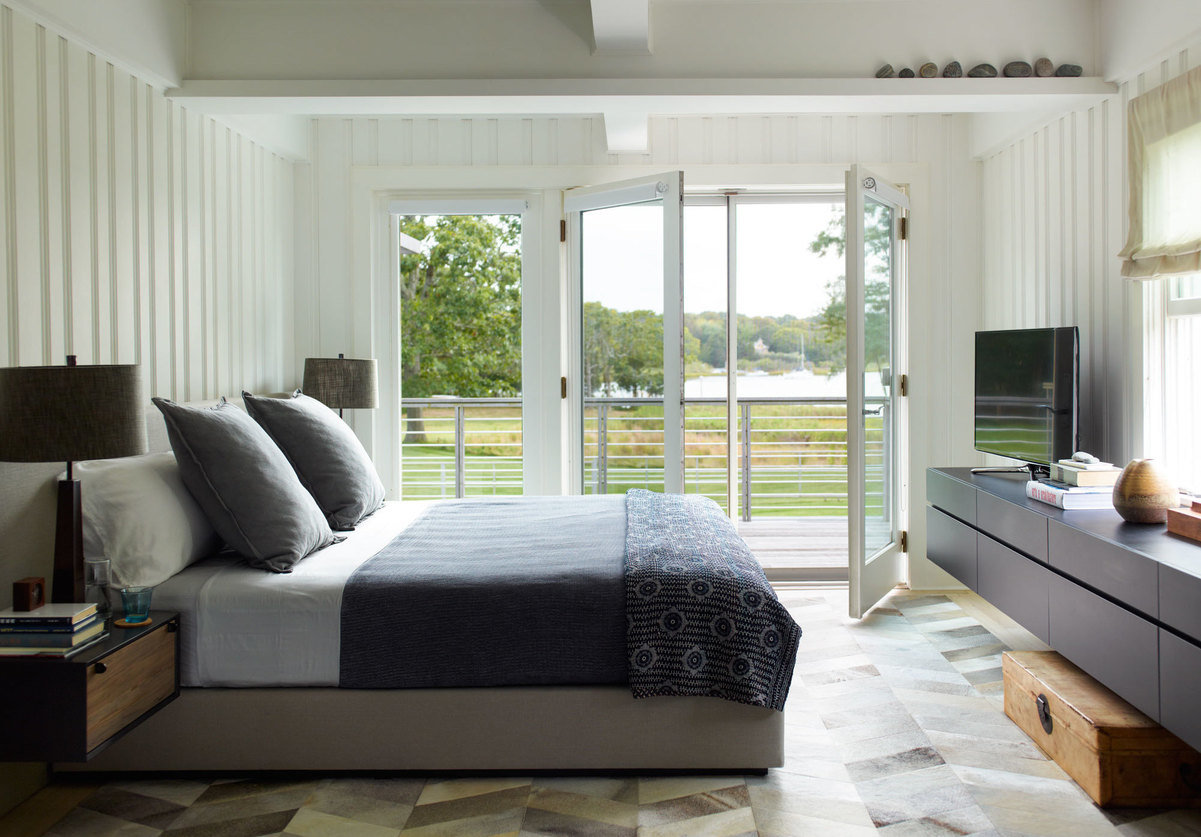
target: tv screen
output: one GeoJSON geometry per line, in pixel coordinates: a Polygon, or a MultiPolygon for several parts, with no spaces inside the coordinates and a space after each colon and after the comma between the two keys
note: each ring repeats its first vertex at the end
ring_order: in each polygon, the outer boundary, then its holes
{"type": "Polygon", "coordinates": [[[1040,465],[1047,465],[1072,455],[1077,445],[1078,407],[1078,329],[1074,327],[977,332],[975,348],[975,446],[977,450],[1040,465]]]}

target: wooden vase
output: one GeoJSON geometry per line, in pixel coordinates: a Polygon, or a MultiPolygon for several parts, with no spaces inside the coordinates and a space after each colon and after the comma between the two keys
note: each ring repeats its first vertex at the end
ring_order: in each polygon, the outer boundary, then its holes
{"type": "Polygon", "coordinates": [[[1176,507],[1178,503],[1178,489],[1162,467],[1154,459],[1133,459],[1123,470],[1114,486],[1113,495],[1114,507],[1125,520],[1136,523],[1166,523],[1167,509],[1176,507]]]}

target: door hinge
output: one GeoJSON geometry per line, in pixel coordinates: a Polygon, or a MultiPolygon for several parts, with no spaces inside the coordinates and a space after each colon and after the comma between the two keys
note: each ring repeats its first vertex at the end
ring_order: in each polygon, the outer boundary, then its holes
{"type": "Polygon", "coordinates": [[[564,375],[561,379],[561,399],[567,399],[567,380],[564,375]]]}
{"type": "Polygon", "coordinates": [[[560,239],[561,243],[566,242],[567,232],[567,223],[565,219],[561,219],[560,224],[560,239]]]}
{"type": "Polygon", "coordinates": [[[900,396],[904,397],[908,396],[908,381],[907,374],[901,374],[899,382],[899,392],[900,396]]]}
{"type": "Polygon", "coordinates": [[[900,219],[899,236],[900,240],[907,240],[908,236],[908,220],[907,216],[902,216],[900,219]]]}
{"type": "Polygon", "coordinates": [[[906,530],[902,530],[900,533],[900,553],[908,553],[908,535],[906,530]]]}

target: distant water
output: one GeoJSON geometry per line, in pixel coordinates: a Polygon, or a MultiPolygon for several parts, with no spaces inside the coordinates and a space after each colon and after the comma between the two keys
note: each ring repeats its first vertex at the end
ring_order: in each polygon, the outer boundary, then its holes
{"type": "MultiPolygon", "coordinates": [[[[756,398],[771,397],[846,397],[846,376],[844,371],[832,376],[816,375],[811,370],[797,370],[782,374],[742,373],[737,376],[737,392],[740,397],[756,398]]],[[[711,375],[688,379],[685,383],[685,397],[724,397],[727,393],[727,384],[725,375],[711,375]]],[[[867,395],[884,395],[884,390],[878,375],[870,374],[867,378],[867,395]]]]}

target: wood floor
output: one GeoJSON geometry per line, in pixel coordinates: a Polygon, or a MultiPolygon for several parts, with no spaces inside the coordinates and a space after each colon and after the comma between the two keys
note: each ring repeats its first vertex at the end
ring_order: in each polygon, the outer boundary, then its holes
{"type": "Polygon", "coordinates": [[[845,580],[847,576],[847,517],[803,517],[799,518],[763,518],[737,524],[738,530],[768,573],[769,577],[778,578],[790,573],[802,578],[817,580],[845,580]]]}

